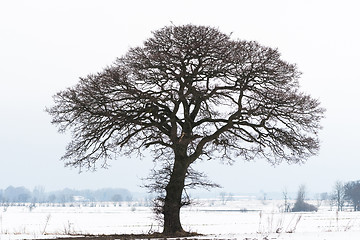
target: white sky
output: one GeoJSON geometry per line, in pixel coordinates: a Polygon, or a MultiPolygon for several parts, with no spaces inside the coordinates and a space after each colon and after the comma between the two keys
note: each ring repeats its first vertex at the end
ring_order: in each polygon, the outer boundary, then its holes
{"type": "Polygon", "coordinates": [[[285,60],[297,64],[303,75],[301,81],[304,91],[319,99],[327,110],[321,134],[322,147],[319,155],[312,158],[303,166],[282,164],[274,168],[262,160],[248,163],[238,160],[233,167],[216,162],[201,163],[198,167],[207,172],[211,179],[220,184],[229,192],[281,192],[285,187],[290,191],[296,191],[299,184],[306,184],[308,190],[314,192],[330,191],[336,180],[348,181],[360,179],[359,125],[360,109],[358,94],[360,83],[360,35],[359,28],[360,18],[358,1],[342,0],[335,1],[295,0],[271,1],[267,0],[231,1],[224,0],[220,1],[203,0],[191,1],[158,1],[136,0],[114,1],[105,0],[93,1],[88,0],[78,1],[63,0],[55,1],[0,0],[0,189],[11,185],[32,188],[37,185],[44,185],[47,191],[66,187],[83,188],[122,187],[140,192],[141,177],[146,177],[152,165],[150,157],[141,161],[137,159],[121,159],[112,163],[112,168],[92,173],[78,174],[77,169],[64,168],[60,160],[70,136],[58,134],[56,128],[50,124],[50,117],[44,112],[45,106],[52,106],[52,96],[57,92],[75,84],[81,76],[100,71],[132,47],[138,46],[151,35],[151,31],[173,23],[177,25],[190,23],[213,26],[226,33],[233,32],[233,37],[248,40],[255,40],[264,45],[278,48],[285,60]]]}

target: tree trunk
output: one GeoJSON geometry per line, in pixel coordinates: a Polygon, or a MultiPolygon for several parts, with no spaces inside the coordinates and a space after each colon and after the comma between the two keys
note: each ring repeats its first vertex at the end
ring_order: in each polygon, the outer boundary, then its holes
{"type": "Polygon", "coordinates": [[[186,172],[189,165],[185,158],[175,157],[174,167],[168,184],[165,189],[166,191],[166,195],[163,209],[164,219],[164,225],[163,234],[170,236],[170,235],[174,236],[180,233],[183,233],[184,231],[181,225],[180,218],[180,209],[182,206],[182,193],[184,188],[186,172]]]}

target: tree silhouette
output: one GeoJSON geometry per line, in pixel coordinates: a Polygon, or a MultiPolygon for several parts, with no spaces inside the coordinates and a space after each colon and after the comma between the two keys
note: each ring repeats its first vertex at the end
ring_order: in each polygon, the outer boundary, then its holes
{"type": "Polygon", "coordinates": [[[344,184],[340,181],[336,181],[334,187],[333,192],[331,196],[332,200],[336,203],[337,209],[337,211],[342,211],[345,203],[345,191],[344,184]]]}
{"type": "Polygon", "coordinates": [[[299,188],[296,201],[292,209],[292,212],[310,212],[317,211],[318,209],[317,207],[311,204],[305,202],[306,190],[305,185],[300,185],[299,188]]]}
{"type": "Polygon", "coordinates": [[[98,164],[106,168],[108,160],[119,154],[127,155],[142,154],[145,149],[150,149],[155,162],[163,162],[162,179],[154,178],[154,189],[163,189],[164,197],[160,199],[160,208],[164,218],[164,234],[173,234],[183,231],[180,221],[180,208],[185,204],[183,191],[186,186],[213,186],[213,184],[202,180],[203,174],[192,170],[191,165],[196,161],[203,159],[220,159],[232,162],[237,159],[251,160],[255,158],[264,158],[274,165],[284,161],[291,163],[301,163],[319,150],[319,142],[317,136],[324,110],[320,106],[319,101],[300,91],[298,81],[300,74],[296,66],[281,60],[278,50],[263,46],[253,41],[231,40],[229,36],[212,27],[186,25],[165,27],[154,32],[152,37],[145,41],[143,46],[130,49],[126,55],[117,59],[114,64],[100,72],[80,79],[77,85],[60,92],[54,96],[55,105],[47,110],[53,116],[52,123],[59,125],[59,131],[72,130],[72,139],[63,158],[68,166],[84,168],[94,168],[98,164]]]}
{"type": "Polygon", "coordinates": [[[356,211],[360,211],[360,180],[356,181],[347,182],[344,186],[344,198],[353,205],[353,210],[356,211]]]}

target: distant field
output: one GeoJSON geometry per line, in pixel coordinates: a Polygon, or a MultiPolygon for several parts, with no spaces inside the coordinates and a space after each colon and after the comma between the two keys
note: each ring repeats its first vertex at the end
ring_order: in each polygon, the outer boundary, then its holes
{"type": "MultiPolygon", "coordinates": [[[[330,211],[330,206],[323,202],[318,212],[308,213],[285,213],[281,211],[282,201],[274,200],[263,201],[252,199],[229,201],[224,204],[217,200],[203,200],[194,206],[182,209],[182,222],[185,230],[205,234],[198,239],[246,239],[250,240],[277,239],[325,239],[329,240],[336,239],[359,239],[360,233],[360,212],[342,212],[330,211]]],[[[0,206],[0,240],[15,239],[33,239],[63,237],[71,235],[104,234],[146,234],[161,231],[160,227],[154,220],[151,208],[135,202],[124,203],[120,206],[112,203],[93,204],[93,205],[77,203],[56,206],[48,205],[37,205],[31,208],[29,203],[22,206],[0,206]]]]}

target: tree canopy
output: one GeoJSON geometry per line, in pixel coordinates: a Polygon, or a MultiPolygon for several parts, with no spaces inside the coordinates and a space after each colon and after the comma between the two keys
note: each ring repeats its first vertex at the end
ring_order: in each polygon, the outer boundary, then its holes
{"type": "MultiPolygon", "coordinates": [[[[88,168],[92,168],[100,161],[102,166],[106,166],[109,159],[119,154],[130,155],[135,153],[141,154],[145,148],[152,151],[154,160],[168,163],[168,178],[164,187],[166,194],[163,212],[166,223],[167,202],[180,208],[180,201],[185,180],[189,175],[190,164],[199,159],[220,159],[231,162],[237,159],[251,160],[257,158],[264,158],[274,165],[283,161],[291,163],[303,162],[319,150],[318,132],[321,128],[320,123],[324,110],[320,105],[319,101],[300,91],[298,81],[301,74],[296,65],[282,60],[278,50],[263,46],[254,41],[232,40],[230,34],[225,34],[212,27],[190,25],[165,27],[154,32],[152,37],[145,41],[143,46],[131,48],[127,53],[101,72],[81,78],[77,85],[60,92],[54,96],[55,105],[47,110],[53,117],[52,123],[58,125],[61,133],[69,129],[74,134],[63,158],[67,165],[88,168]]],[[[182,230],[180,223],[170,223],[172,228],[165,224],[164,232],[171,228],[168,232],[182,230]]]]}
{"type": "Polygon", "coordinates": [[[352,181],[347,183],[343,186],[344,188],[344,198],[352,204],[353,206],[354,211],[360,211],[360,180],[356,181],[352,181]]]}

